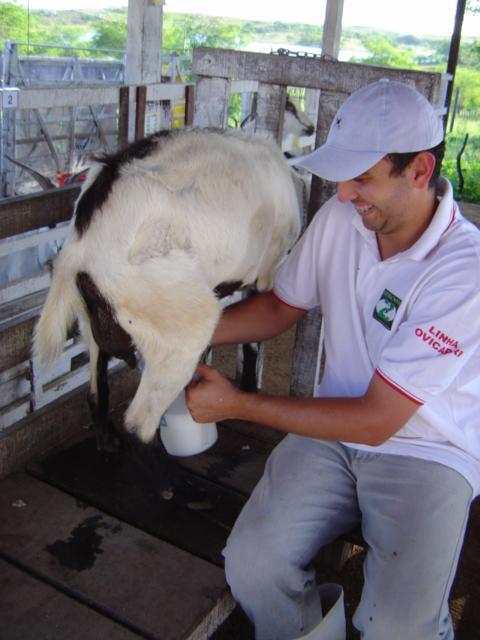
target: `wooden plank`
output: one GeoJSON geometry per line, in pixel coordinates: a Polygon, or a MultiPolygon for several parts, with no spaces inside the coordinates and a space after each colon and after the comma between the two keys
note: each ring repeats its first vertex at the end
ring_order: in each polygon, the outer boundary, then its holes
{"type": "Polygon", "coordinates": [[[51,226],[68,220],[72,217],[74,203],[80,191],[80,186],[75,185],[42,192],[33,195],[21,196],[0,200],[0,239],[12,236],[39,228],[51,226]]]}
{"type": "Polygon", "coordinates": [[[193,74],[200,76],[240,80],[257,80],[261,82],[326,90],[349,94],[364,85],[384,77],[398,80],[413,85],[434,104],[438,103],[441,80],[441,74],[418,71],[396,69],[314,58],[282,56],[224,49],[200,47],[193,50],[193,74]]]}
{"type": "Polygon", "coordinates": [[[245,496],[249,496],[263,473],[265,463],[272,449],[272,443],[263,442],[249,434],[245,434],[218,424],[219,437],[215,445],[201,455],[178,459],[182,467],[186,469],[245,496]]]}
{"type": "Polygon", "coordinates": [[[41,233],[23,235],[8,243],[0,243],[0,257],[4,257],[18,251],[23,251],[28,249],[37,247],[40,245],[52,242],[62,243],[69,230],[69,224],[63,224],[51,229],[42,231],[41,233]]]}
{"type": "Polygon", "coordinates": [[[147,102],[153,101],[172,100],[175,98],[181,99],[185,97],[186,92],[195,85],[189,85],[173,82],[168,83],[156,84],[148,84],[146,87],[147,91],[146,98],[147,102]]]}
{"type": "Polygon", "coordinates": [[[21,363],[30,358],[33,329],[36,322],[36,317],[33,317],[19,323],[15,323],[10,326],[4,326],[0,332],[0,371],[4,371],[21,363]]]}
{"type": "Polygon", "coordinates": [[[48,584],[33,577],[24,571],[0,559],[0,608],[1,632],[3,640],[49,640],[55,639],[82,640],[89,638],[100,638],[104,640],[138,640],[142,637],[59,591],[48,584]]]}
{"type": "Polygon", "coordinates": [[[18,109],[46,109],[64,107],[76,107],[93,105],[116,104],[118,93],[118,87],[114,86],[86,86],[82,85],[74,88],[68,88],[55,86],[46,88],[22,88],[19,94],[18,109]]]}
{"type": "Polygon", "coordinates": [[[255,129],[256,133],[271,135],[280,145],[283,135],[283,125],[286,100],[286,87],[284,86],[263,83],[259,83],[257,97],[257,105],[255,129]]]}
{"type": "Polygon", "coordinates": [[[195,104],[193,118],[193,125],[197,127],[208,127],[225,128],[226,124],[228,101],[228,80],[224,78],[206,78],[198,77],[196,83],[194,101],[195,104]]]}
{"type": "Polygon", "coordinates": [[[31,275],[8,282],[6,285],[0,286],[0,305],[3,309],[4,304],[15,303],[24,298],[30,296],[48,288],[50,284],[51,275],[49,269],[45,269],[38,271],[31,275]]]}
{"type": "MultiPolygon", "coordinates": [[[[229,532],[245,501],[243,497],[212,482],[177,469],[175,494],[168,500],[162,499],[160,492],[165,486],[169,471],[160,451],[153,464],[150,458],[127,450],[106,456],[97,451],[95,437],[81,433],[71,445],[29,465],[29,472],[62,490],[132,525],[218,565],[224,565],[221,553],[229,532]],[[211,507],[203,512],[196,509],[200,500],[211,507]],[[195,500],[193,508],[188,505],[195,500]]],[[[195,458],[203,458],[203,453],[195,458]]]]}
{"type": "Polygon", "coordinates": [[[47,291],[43,290],[34,292],[17,299],[0,304],[0,331],[6,327],[38,315],[44,303],[47,291]]]}
{"type": "Polygon", "coordinates": [[[273,428],[264,426],[256,423],[237,420],[227,420],[219,423],[222,437],[226,430],[233,430],[244,436],[258,440],[268,445],[272,448],[277,444],[285,437],[285,433],[273,428]]]}
{"type": "Polygon", "coordinates": [[[225,617],[233,607],[228,599],[223,570],[143,532],[24,474],[14,474],[0,483],[0,553],[11,562],[19,563],[58,588],[63,589],[80,601],[91,604],[115,620],[135,631],[160,640],[192,640],[199,637],[196,630],[219,604],[223,605],[225,617]],[[27,506],[22,508],[11,506],[20,500],[27,506]]]}

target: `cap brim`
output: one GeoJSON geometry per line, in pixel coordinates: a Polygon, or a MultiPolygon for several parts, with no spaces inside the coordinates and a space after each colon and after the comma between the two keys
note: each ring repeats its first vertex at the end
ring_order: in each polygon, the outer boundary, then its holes
{"type": "Polygon", "coordinates": [[[301,167],[324,179],[335,182],[350,180],[361,175],[382,159],[387,154],[382,152],[354,151],[328,145],[323,145],[309,154],[302,156],[290,164],[301,167]]]}

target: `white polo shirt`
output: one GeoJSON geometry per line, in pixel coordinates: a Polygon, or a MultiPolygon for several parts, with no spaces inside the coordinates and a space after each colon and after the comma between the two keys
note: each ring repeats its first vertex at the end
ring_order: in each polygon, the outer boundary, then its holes
{"type": "Polygon", "coordinates": [[[324,316],[326,364],[323,380],[314,392],[316,397],[356,397],[364,394],[375,371],[398,391],[418,403],[419,409],[400,431],[379,447],[344,443],[361,450],[411,456],[436,461],[451,467],[466,477],[477,495],[480,491],[480,231],[462,216],[452,196],[451,185],[443,179],[443,193],[433,220],[421,238],[408,250],[382,261],[379,252],[375,233],[366,229],[351,203],[342,203],[334,196],[318,212],[302,237],[276,273],[274,293],[289,305],[308,310],[320,305],[324,316]]]}

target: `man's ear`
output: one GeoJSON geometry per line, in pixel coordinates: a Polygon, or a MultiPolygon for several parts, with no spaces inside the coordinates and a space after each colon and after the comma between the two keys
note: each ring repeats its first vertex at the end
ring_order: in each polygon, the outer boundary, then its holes
{"type": "Polygon", "coordinates": [[[414,187],[418,189],[423,189],[428,188],[429,182],[435,168],[436,161],[434,155],[427,151],[422,151],[415,156],[409,166],[411,179],[413,180],[414,187]]]}

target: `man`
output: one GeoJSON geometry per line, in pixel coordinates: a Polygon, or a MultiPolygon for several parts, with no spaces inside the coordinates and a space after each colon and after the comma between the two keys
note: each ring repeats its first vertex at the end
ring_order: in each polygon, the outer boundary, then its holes
{"type": "MultiPolygon", "coordinates": [[[[235,418],[258,422],[290,433],[271,454],[263,477],[237,521],[225,550],[227,579],[235,597],[254,623],[258,640],[291,640],[311,631],[322,615],[310,562],[320,548],[360,523],[369,550],[364,565],[365,585],[353,622],[365,640],[452,640],[453,634],[447,599],[455,573],[471,502],[480,487],[480,282],[480,233],[460,215],[448,182],[438,176],[443,150],[443,129],[434,109],[417,91],[401,83],[381,79],[349,96],[335,117],[326,143],[299,163],[317,175],[338,183],[337,192],[317,213],[310,226],[276,274],[273,292],[264,293],[226,311],[214,335],[214,345],[267,339],[290,327],[308,310],[321,305],[325,324],[326,368],[314,398],[283,398],[241,393],[216,371],[201,365],[200,380],[187,390],[189,408],[197,422],[235,418]]],[[[319,624],[317,638],[326,638],[319,624]]]]}

